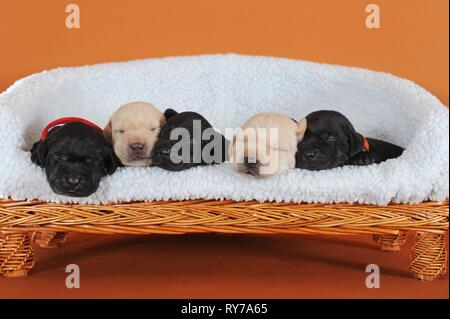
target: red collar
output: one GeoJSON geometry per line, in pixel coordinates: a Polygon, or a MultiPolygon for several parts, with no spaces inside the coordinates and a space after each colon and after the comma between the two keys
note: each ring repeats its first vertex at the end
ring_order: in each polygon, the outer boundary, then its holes
{"type": "Polygon", "coordinates": [[[94,123],[84,119],[75,117],[64,117],[51,122],[46,126],[41,135],[41,141],[44,141],[47,137],[49,130],[57,126],[66,124],[71,123],[79,122],[90,126],[93,127],[100,132],[103,132],[103,129],[98,126],[94,123]]]}
{"type": "Polygon", "coordinates": [[[364,140],[363,145],[364,145],[364,149],[367,151],[371,150],[370,149],[370,146],[368,140],[364,137],[363,136],[364,140]]]}
{"type": "Polygon", "coordinates": [[[363,146],[366,152],[367,150],[367,153],[370,149],[370,145],[368,141],[364,136],[360,134],[363,140],[363,146]]]}

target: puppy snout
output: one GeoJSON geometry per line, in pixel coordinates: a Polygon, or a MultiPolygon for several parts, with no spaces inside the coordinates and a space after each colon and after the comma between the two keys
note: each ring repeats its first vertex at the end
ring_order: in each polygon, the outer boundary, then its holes
{"type": "Polygon", "coordinates": [[[83,182],[83,178],[80,176],[72,175],[70,175],[66,177],[65,176],[64,181],[67,185],[75,187],[79,185],[83,182]]]}
{"type": "Polygon", "coordinates": [[[145,144],[141,143],[133,143],[129,145],[130,149],[135,153],[140,153],[144,150],[145,146],[145,144]]]}
{"type": "Polygon", "coordinates": [[[169,157],[171,152],[172,151],[168,148],[164,148],[164,149],[159,150],[160,155],[161,155],[165,157],[169,157]]]}
{"type": "Polygon", "coordinates": [[[304,160],[305,159],[310,160],[314,159],[317,155],[318,154],[318,150],[316,149],[312,150],[308,150],[303,153],[304,160]]]}
{"type": "Polygon", "coordinates": [[[244,165],[249,169],[253,169],[257,168],[260,164],[260,162],[258,160],[247,157],[245,157],[244,160],[244,165]]]}

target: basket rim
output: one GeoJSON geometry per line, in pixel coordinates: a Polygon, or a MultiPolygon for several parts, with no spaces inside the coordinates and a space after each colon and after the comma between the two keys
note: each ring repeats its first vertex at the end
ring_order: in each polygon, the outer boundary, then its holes
{"type": "Polygon", "coordinates": [[[288,234],[397,234],[401,231],[425,231],[433,233],[447,233],[449,223],[449,202],[426,202],[418,204],[393,204],[385,206],[350,204],[307,204],[246,202],[205,200],[153,202],[142,202],[108,205],[55,204],[36,201],[26,201],[0,200],[0,233],[46,231],[78,232],[104,234],[175,234],[217,232],[225,233],[288,234]]]}

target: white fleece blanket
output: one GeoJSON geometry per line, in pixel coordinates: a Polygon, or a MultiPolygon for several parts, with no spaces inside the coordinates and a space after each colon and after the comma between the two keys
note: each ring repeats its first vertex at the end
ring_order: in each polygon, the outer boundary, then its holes
{"type": "Polygon", "coordinates": [[[412,82],[388,74],[361,69],[277,58],[246,56],[228,54],[141,60],[70,68],[61,68],[36,74],[18,81],[0,96],[0,198],[10,197],[17,200],[32,199],[69,203],[102,203],[157,200],[216,199],[330,203],[335,202],[354,202],[383,205],[390,202],[413,203],[429,200],[445,200],[449,194],[449,111],[430,93],[412,82]],[[228,164],[196,168],[180,172],[168,172],[158,168],[121,168],[113,175],[103,179],[97,192],[88,198],[71,198],[54,194],[47,183],[43,170],[31,162],[29,150],[45,125],[54,119],[65,116],[76,116],[89,119],[103,126],[111,114],[121,105],[134,100],[150,101],[162,110],[169,106],[179,111],[196,111],[201,113],[219,130],[239,126],[249,117],[259,112],[279,112],[298,119],[315,110],[332,109],[342,112],[352,121],[357,131],[369,137],[384,139],[407,148],[402,157],[379,164],[363,167],[345,167],[319,172],[295,169],[272,179],[261,180],[235,173],[228,164]]]}

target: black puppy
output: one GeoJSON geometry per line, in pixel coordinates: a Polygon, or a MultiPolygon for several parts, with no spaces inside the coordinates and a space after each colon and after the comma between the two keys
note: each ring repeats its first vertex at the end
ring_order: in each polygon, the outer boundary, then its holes
{"type": "Polygon", "coordinates": [[[99,185],[100,179],[104,176],[112,174],[118,166],[118,161],[111,146],[106,141],[100,129],[92,124],[87,124],[75,121],[56,127],[48,126],[44,131],[40,140],[33,145],[31,152],[32,153],[31,160],[38,165],[44,168],[50,186],[54,192],[58,194],[76,197],[85,197],[90,195],[96,191],[99,185]]]}
{"type": "Polygon", "coordinates": [[[196,166],[216,164],[226,161],[226,153],[228,148],[226,139],[219,133],[213,129],[209,122],[200,114],[193,112],[186,112],[178,113],[171,109],[167,109],[164,114],[167,121],[161,131],[157,142],[156,142],[152,152],[152,164],[169,171],[179,171],[188,169],[196,166]]]}
{"type": "Polygon", "coordinates": [[[404,149],[396,145],[380,140],[369,138],[365,138],[356,132],[352,124],[345,116],[338,112],[334,111],[318,111],[310,114],[306,117],[307,127],[302,141],[298,144],[296,158],[296,167],[312,170],[320,170],[329,169],[345,165],[369,165],[375,163],[379,163],[389,159],[395,158],[401,155],[404,149]]]}

